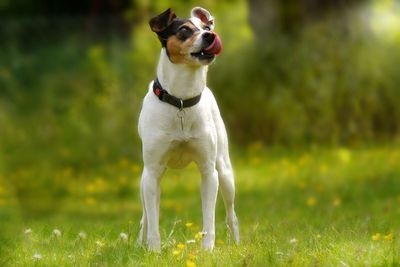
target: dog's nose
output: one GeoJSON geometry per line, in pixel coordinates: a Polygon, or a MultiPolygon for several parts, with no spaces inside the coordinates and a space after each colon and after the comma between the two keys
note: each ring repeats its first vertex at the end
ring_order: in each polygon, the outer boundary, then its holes
{"type": "Polygon", "coordinates": [[[203,34],[203,38],[207,45],[211,45],[215,38],[215,34],[211,32],[206,32],[203,34]]]}

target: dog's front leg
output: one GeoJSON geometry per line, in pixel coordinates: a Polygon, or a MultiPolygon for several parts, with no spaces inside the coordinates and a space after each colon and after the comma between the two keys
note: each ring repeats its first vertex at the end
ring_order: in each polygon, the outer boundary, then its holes
{"type": "Polygon", "coordinates": [[[160,186],[160,180],[163,170],[162,166],[156,167],[150,167],[145,165],[142,176],[141,187],[143,200],[144,204],[143,217],[144,222],[143,229],[143,235],[145,235],[147,244],[149,250],[154,251],[160,251],[160,246],[159,221],[159,208],[160,186]]]}
{"type": "Polygon", "coordinates": [[[204,234],[202,241],[202,245],[203,249],[210,250],[214,249],[215,237],[215,210],[218,188],[218,174],[215,168],[215,164],[210,164],[210,166],[201,168],[202,177],[201,188],[202,207],[203,219],[203,230],[204,234]]]}

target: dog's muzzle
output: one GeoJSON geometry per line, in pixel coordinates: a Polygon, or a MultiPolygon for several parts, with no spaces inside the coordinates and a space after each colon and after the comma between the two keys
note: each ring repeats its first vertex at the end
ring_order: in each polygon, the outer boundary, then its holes
{"type": "Polygon", "coordinates": [[[200,60],[204,59],[208,59],[210,60],[221,53],[222,49],[222,43],[218,35],[214,32],[212,32],[208,31],[208,32],[203,33],[202,37],[203,39],[204,48],[198,52],[194,53],[191,54],[191,55],[200,59],[200,60]]]}

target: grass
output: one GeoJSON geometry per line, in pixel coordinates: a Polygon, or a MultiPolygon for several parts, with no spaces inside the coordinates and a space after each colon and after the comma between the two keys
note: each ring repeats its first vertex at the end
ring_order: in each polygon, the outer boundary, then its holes
{"type": "MultiPolygon", "coordinates": [[[[238,246],[228,245],[222,201],[218,198],[217,219],[217,243],[213,253],[200,250],[198,233],[201,229],[200,195],[199,190],[200,177],[195,167],[191,165],[184,171],[169,171],[163,179],[162,190],[160,228],[163,248],[161,254],[148,253],[144,248],[135,246],[141,212],[138,190],[140,166],[126,159],[107,164],[91,171],[68,168],[53,171],[53,176],[63,190],[48,194],[26,196],[21,194],[17,182],[10,183],[5,174],[0,177],[0,266],[122,266],[288,266],[400,266],[399,238],[400,232],[400,166],[400,149],[396,146],[380,146],[352,149],[345,148],[313,149],[305,151],[265,150],[261,144],[256,143],[244,151],[238,152],[233,156],[236,173],[237,197],[237,211],[241,226],[242,243],[238,246]],[[186,242],[195,239],[195,244],[186,242]]],[[[14,179],[31,175],[34,170],[16,171],[14,179]]]]}

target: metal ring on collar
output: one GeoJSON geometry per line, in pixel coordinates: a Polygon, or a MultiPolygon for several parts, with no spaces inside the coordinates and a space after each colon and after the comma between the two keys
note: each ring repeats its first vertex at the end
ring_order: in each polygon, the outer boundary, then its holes
{"type": "Polygon", "coordinates": [[[183,100],[181,99],[179,99],[180,103],[180,105],[179,109],[182,110],[183,108],[183,100]]]}

